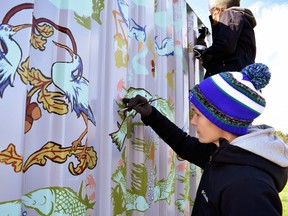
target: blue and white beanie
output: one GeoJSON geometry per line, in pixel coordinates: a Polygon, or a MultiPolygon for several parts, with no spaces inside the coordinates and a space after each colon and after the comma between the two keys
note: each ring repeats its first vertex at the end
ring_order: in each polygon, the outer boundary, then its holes
{"type": "Polygon", "coordinates": [[[212,76],[205,79],[193,88],[189,96],[190,102],[208,119],[214,124],[220,128],[233,134],[240,135],[247,134],[249,125],[262,113],[266,105],[265,99],[261,95],[260,89],[264,87],[269,83],[271,76],[269,69],[266,65],[260,63],[257,63],[246,66],[241,72],[223,72],[212,76]]]}

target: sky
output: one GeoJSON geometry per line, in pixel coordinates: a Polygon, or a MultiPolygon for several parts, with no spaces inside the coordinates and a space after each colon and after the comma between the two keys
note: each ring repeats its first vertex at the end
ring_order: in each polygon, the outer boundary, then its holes
{"type": "MultiPolygon", "coordinates": [[[[264,0],[260,1],[254,0],[240,0],[240,6],[250,9],[256,18],[257,24],[254,30],[255,30],[257,53],[255,62],[264,63],[269,67],[271,74],[271,79],[268,85],[262,89],[262,95],[266,101],[266,106],[263,113],[258,118],[254,120],[253,124],[265,124],[274,127],[276,131],[280,131],[288,135],[288,22],[288,0],[264,0]]],[[[208,16],[208,0],[204,1],[197,1],[187,0],[187,1],[192,7],[205,25],[210,28],[208,16]]]]}
{"type": "Polygon", "coordinates": [[[253,124],[266,124],[275,128],[275,130],[288,134],[288,66],[285,65],[288,63],[288,23],[287,25],[288,17],[288,0],[265,0],[261,1],[249,0],[242,0],[240,3],[242,7],[249,8],[253,13],[257,22],[255,29],[257,52],[255,61],[263,63],[269,67],[271,74],[271,79],[268,85],[262,89],[262,94],[266,101],[266,107],[263,113],[255,120],[253,124]]]}

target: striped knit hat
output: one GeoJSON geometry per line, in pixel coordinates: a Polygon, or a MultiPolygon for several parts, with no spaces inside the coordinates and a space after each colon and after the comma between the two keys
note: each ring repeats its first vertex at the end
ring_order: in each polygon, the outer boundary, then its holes
{"type": "Polygon", "coordinates": [[[259,90],[266,86],[269,82],[271,75],[267,66],[260,63],[256,63],[245,67],[241,72],[223,72],[212,76],[205,79],[193,88],[189,96],[190,102],[208,119],[214,124],[220,128],[233,134],[240,135],[246,134],[248,131],[248,127],[264,110],[266,103],[259,90]]]}

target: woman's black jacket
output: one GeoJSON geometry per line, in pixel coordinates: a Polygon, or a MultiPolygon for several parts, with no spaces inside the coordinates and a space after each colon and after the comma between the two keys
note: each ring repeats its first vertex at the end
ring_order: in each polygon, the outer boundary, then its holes
{"type": "Polygon", "coordinates": [[[256,55],[256,43],[254,29],[256,25],[256,21],[251,11],[247,9],[237,7],[233,7],[226,10],[222,13],[218,25],[212,25],[212,20],[211,16],[209,16],[212,27],[212,45],[208,47],[202,56],[203,63],[203,67],[206,69],[205,78],[220,72],[229,71],[240,71],[246,66],[254,63],[256,55]]]}

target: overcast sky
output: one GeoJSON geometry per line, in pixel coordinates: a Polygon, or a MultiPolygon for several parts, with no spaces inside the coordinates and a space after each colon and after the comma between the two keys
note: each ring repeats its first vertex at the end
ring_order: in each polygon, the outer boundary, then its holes
{"type": "Polygon", "coordinates": [[[288,134],[288,57],[287,53],[288,49],[288,0],[266,0],[262,1],[242,0],[241,3],[243,7],[248,7],[253,13],[257,21],[257,25],[255,29],[256,37],[257,51],[256,62],[267,64],[272,74],[270,83],[263,89],[263,96],[265,97],[267,105],[262,115],[255,120],[253,124],[267,124],[284,133],[288,134]]]}

